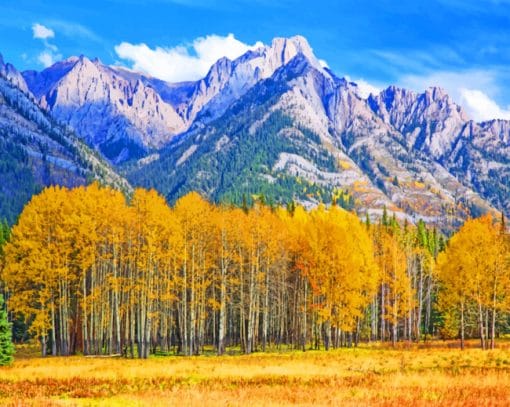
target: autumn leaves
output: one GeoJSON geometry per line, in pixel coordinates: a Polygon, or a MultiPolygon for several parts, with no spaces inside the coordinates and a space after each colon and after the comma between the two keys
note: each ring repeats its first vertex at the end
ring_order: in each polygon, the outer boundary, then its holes
{"type": "MultiPolygon", "coordinates": [[[[258,205],[248,210],[212,205],[195,193],[188,194],[171,207],[154,191],[136,190],[129,202],[117,191],[95,184],[70,190],[53,186],[34,197],[24,210],[5,249],[5,264],[2,277],[8,291],[9,310],[24,317],[33,335],[40,340],[42,354],[121,354],[146,358],[150,353],[171,351],[191,355],[213,348],[220,354],[235,348],[247,353],[285,345],[295,348],[348,346],[360,340],[416,340],[433,331],[433,313],[441,284],[454,286],[455,280],[446,277],[475,266],[453,262],[456,247],[467,247],[460,232],[440,261],[440,282],[435,269],[435,259],[440,247],[439,236],[421,223],[416,227],[402,227],[386,218],[383,224],[372,226],[362,224],[356,216],[336,207],[328,209],[321,207],[308,212],[299,206],[290,211],[258,205]]],[[[480,304],[483,323],[503,312],[504,274],[509,265],[499,258],[490,265],[498,264],[497,276],[486,281],[472,276],[474,287],[439,303],[446,312],[456,317],[461,307],[472,310],[475,304],[480,304]]],[[[475,233],[485,233],[492,228],[490,220],[480,220],[484,227],[475,233]]],[[[502,248],[495,256],[508,256],[508,248],[502,248]]],[[[489,258],[479,246],[473,253],[489,258]]],[[[484,245],[494,246],[492,241],[483,241],[484,245]]],[[[497,233],[486,238],[500,239],[497,233]]]]}
{"type": "Polygon", "coordinates": [[[451,330],[454,334],[460,331],[461,347],[464,348],[464,339],[468,330],[472,337],[476,331],[483,349],[495,347],[496,327],[499,318],[507,319],[510,308],[510,245],[509,236],[505,233],[504,220],[500,223],[494,223],[490,215],[474,220],[468,220],[456,235],[452,237],[444,253],[439,256],[438,261],[439,277],[442,283],[442,290],[440,300],[440,306],[443,311],[447,329],[451,330]]]}

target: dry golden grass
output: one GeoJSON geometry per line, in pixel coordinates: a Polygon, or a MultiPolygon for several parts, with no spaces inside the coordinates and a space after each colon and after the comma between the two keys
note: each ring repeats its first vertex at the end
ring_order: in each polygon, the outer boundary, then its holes
{"type": "Polygon", "coordinates": [[[255,354],[246,356],[155,357],[145,361],[120,359],[74,357],[60,358],[41,358],[19,355],[12,367],[0,368],[0,404],[20,406],[29,405],[97,405],[101,406],[174,405],[184,406],[191,405],[211,406],[220,405],[244,406],[303,405],[378,405],[410,405],[477,406],[510,405],[510,352],[505,348],[484,352],[477,349],[457,350],[441,344],[429,348],[412,346],[395,349],[363,346],[356,349],[342,349],[328,352],[320,351],[255,354]]]}

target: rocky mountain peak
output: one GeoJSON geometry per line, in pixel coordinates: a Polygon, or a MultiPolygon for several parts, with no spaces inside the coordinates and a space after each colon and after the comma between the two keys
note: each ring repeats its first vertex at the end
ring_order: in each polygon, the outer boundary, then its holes
{"type": "Polygon", "coordinates": [[[236,100],[245,94],[257,83],[274,75],[278,69],[290,63],[296,56],[301,55],[317,70],[325,77],[332,78],[330,74],[322,67],[305,38],[301,36],[297,36],[289,38],[275,38],[270,45],[265,46],[249,51],[232,61],[226,58],[222,58],[213,65],[204,79],[197,82],[183,114],[185,120],[189,123],[193,122],[197,117],[202,121],[209,121],[219,117],[236,100]]]}
{"type": "Polygon", "coordinates": [[[13,65],[9,63],[5,63],[2,54],[0,54],[0,75],[6,78],[10,82],[16,86],[25,93],[29,94],[30,92],[26,83],[22,75],[13,65]]]}
{"type": "Polygon", "coordinates": [[[434,86],[427,88],[425,91],[425,95],[433,101],[438,101],[446,98],[449,99],[449,95],[447,93],[443,88],[435,86],[434,86]]]}
{"type": "Polygon", "coordinates": [[[282,64],[285,64],[291,60],[295,56],[300,53],[310,58],[315,58],[313,54],[312,50],[310,46],[305,38],[301,36],[297,36],[289,38],[274,38],[269,48],[277,55],[280,55],[281,57],[282,64]]]}
{"type": "Polygon", "coordinates": [[[232,61],[226,57],[221,57],[217,62],[212,65],[204,79],[207,84],[223,83],[227,81],[231,73],[232,69],[232,61]]]}
{"type": "Polygon", "coordinates": [[[119,71],[102,64],[98,58],[90,59],[83,54],[57,63],[41,72],[25,71],[24,76],[38,98],[41,106],[50,111],[55,117],[69,124],[90,144],[101,151],[111,161],[117,163],[135,156],[144,155],[149,149],[160,147],[172,137],[184,130],[183,120],[171,105],[163,101],[157,91],[144,81],[141,75],[119,73],[119,71]]]}
{"type": "Polygon", "coordinates": [[[406,137],[408,145],[418,149],[422,149],[438,158],[450,152],[453,142],[469,119],[463,109],[453,101],[446,91],[439,87],[430,87],[421,94],[394,86],[390,86],[378,95],[369,97],[367,101],[372,110],[386,123],[392,126],[406,137]]]}
{"type": "Polygon", "coordinates": [[[368,99],[372,102],[377,99],[381,100],[388,111],[398,105],[402,103],[411,103],[415,101],[417,96],[415,92],[408,90],[392,85],[382,91],[379,96],[370,95],[368,99]]]}
{"type": "Polygon", "coordinates": [[[62,61],[62,62],[71,63],[75,63],[81,58],[78,56],[71,56],[69,57],[62,61]]]}
{"type": "Polygon", "coordinates": [[[312,66],[321,71],[325,74],[330,75],[323,68],[321,64],[314,54],[312,49],[307,40],[302,36],[299,35],[288,38],[274,38],[271,45],[267,48],[267,52],[274,55],[275,57],[279,57],[279,62],[280,66],[285,65],[297,55],[301,54],[309,60],[312,66]]]}

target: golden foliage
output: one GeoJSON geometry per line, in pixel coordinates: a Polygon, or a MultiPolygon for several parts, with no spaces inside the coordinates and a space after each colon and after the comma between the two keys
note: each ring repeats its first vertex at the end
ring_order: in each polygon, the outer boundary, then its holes
{"type": "Polygon", "coordinates": [[[506,315],[509,309],[510,289],[508,239],[490,217],[469,221],[452,240],[439,262],[439,275],[434,269],[439,243],[438,234],[419,223],[417,227],[401,227],[394,217],[391,221],[385,212],[380,225],[363,225],[357,216],[335,206],[307,211],[300,206],[287,210],[257,204],[251,209],[212,205],[195,192],[184,196],[171,208],[156,191],[137,189],[128,202],[120,192],[94,184],[74,189],[51,187],[34,197],[24,209],[5,249],[5,266],[1,275],[9,294],[8,303],[11,311],[24,318],[32,334],[40,341],[42,354],[120,354],[146,358],[157,350],[191,355],[201,353],[205,346],[214,346],[220,355],[230,346],[240,348],[247,353],[285,344],[298,348],[351,346],[363,339],[380,340],[420,340],[423,334],[431,334],[433,298],[441,283],[440,304],[446,313],[442,331],[452,336],[459,314],[478,315],[482,345],[490,324],[493,347],[498,316],[506,315]]]}

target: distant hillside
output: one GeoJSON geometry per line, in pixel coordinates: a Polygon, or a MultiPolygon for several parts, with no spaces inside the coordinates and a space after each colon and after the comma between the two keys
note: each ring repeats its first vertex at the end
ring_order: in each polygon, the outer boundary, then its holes
{"type": "Polygon", "coordinates": [[[127,191],[130,187],[126,180],[116,174],[114,170],[95,152],[78,140],[71,130],[64,127],[38,106],[33,96],[28,92],[21,76],[10,66],[6,67],[0,59],[0,218],[6,218],[10,223],[14,222],[26,202],[44,187],[50,185],[78,186],[96,180],[127,191]]]}

